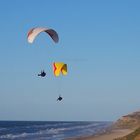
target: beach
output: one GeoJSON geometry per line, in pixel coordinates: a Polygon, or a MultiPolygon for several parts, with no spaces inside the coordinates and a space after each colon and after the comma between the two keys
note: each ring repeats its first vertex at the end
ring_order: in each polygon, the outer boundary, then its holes
{"type": "Polygon", "coordinates": [[[127,135],[133,132],[135,130],[129,129],[118,129],[114,130],[111,130],[113,131],[103,134],[94,136],[84,137],[75,138],[69,139],[67,140],[114,140],[114,139],[122,137],[127,135]]]}

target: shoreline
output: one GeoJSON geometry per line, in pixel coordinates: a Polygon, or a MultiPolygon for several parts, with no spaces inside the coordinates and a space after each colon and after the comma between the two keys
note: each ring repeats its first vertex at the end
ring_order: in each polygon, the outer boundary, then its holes
{"type": "Polygon", "coordinates": [[[85,136],[80,137],[65,139],[66,140],[114,140],[114,139],[122,137],[127,135],[133,132],[135,130],[133,129],[114,129],[109,132],[107,132],[103,134],[87,136],[83,137],[85,136]]]}

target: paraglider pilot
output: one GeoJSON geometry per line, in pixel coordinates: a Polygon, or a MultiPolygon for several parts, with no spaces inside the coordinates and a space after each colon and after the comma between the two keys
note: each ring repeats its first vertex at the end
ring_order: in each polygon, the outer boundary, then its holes
{"type": "Polygon", "coordinates": [[[38,76],[45,77],[46,75],[45,71],[43,71],[45,70],[41,71],[40,75],[39,73],[38,76]]]}
{"type": "Polygon", "coordinates": [[[58,96],[57,101],[61,101],[63,99],[59,94],[59,98],[58,96]]]}

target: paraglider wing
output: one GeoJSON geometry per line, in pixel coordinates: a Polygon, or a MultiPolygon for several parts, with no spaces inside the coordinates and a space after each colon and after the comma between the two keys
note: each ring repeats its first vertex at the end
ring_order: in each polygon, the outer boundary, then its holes
{"type": "Polygon", "coordinates": [[[63,75],[67,75],[67,64],[65,64],[61,62],[54,62],[53,65],[53,71],[55,76],[59,76],[61,72],[63,75]]]}
{"type": "Polygon", "coordinates": [[[57,32],[55,30],[46,28],[38,27],[36,28],[32,28],[28,33],[27,38],[29,43],[33,43],[34,39],[42,32],[46,32],[53,40],[56,44],[59,40],[59,38],[57,32]]]}

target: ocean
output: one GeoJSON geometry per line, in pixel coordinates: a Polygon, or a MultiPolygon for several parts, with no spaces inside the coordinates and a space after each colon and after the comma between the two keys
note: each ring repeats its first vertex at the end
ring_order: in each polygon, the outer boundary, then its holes
{"type": "Polygon", "coordinates": [[[71,122],[47,121],[0,121],[0,140],[63,140],[69,138],[82,136],[86,136],[103,132],[111,123],[112,122],[76,122],[78,121],[71,122]]]}

